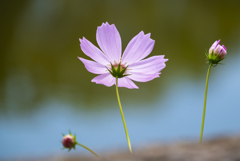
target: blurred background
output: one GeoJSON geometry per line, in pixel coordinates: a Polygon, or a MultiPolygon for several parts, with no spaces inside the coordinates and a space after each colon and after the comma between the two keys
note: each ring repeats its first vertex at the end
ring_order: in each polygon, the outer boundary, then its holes
{"type": "Polygon", "coordinates": [[[1,28],[0,59],[0,159],[37,158],[60,156],[75,154],[92,155],[87,151],[79,147],[74,151],[61,150],[62,133],[67,134],[69,130],[77,136],[77,141],[89,147],[97,153],[119,150],[128,150],[127,143],[115,92],[115,88],[91,83],[91,79],[96,76],[86,70],[82,62],[78,60],[77,56],[87,58],[79,47],[79,38],[85,37],[97,46],[96,37],[96,28],[104,22],[115,24],[122,38],[122,45],[123,51],[130,40],[141,31],[151,34],[151,38],[155,40],[155,46],[150,56],[157,55],[163,55],[169,59],[159,78],[145,83],[136,83],[140,89],[132,89],[120,88],[119,90],[126,121],[133,149],[154,143],[165,143],[177,141],[190,140],[198,142],[201,124],[206,75],[208,66],[205,62],[205,54],[215,40],[221,39],[220,44],[226,45],[228,54],[221,64],[211,69],[204,134],[203,139],[236,135],[240,135],[240,99],[240,73],[240,54],[240,30],[239,11],[240,1],[197,1],[183,0],[179,1],[171,0],[166,1],[160,0],[145,1],[141,0],[90,0],[30,0],[14,1],[1,0],[0,5],[1,28]]]}

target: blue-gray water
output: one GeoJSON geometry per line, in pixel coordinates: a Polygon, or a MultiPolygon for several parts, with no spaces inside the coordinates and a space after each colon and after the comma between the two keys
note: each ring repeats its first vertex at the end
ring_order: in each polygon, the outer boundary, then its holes
{"type": "MultiPolygon", "coordinates": [[[[0,136],[2,138],[0,146],[0,159],[9,158],[36,157],[51,156],[55,154],[63,155],[67,155],[67,150],[61,151],[62,146],[60,142],[62,138],[61,133],[67,133],[69,129],[77,135],[77,141],[91,148],[96,152],[101,152],[109,150],[116,150],[120,148],[127,150],[127,144],[117,101],[112,104],[105,104],[112,108],[98,112],[74,111],[71,105],[62,103],[61,100],[50,99],[38,105],[41,107],[30,116],[24,118],[14,114],[9,117],[0,117],[0,127],[1,131],[0,136]]],[[[166,91],[162,97],[149,104],[142,104],[135,108],[129,108],[136,105],[125,103],[123,98],[122,103],[133,150],[149,143],[161,143],[191,139],[197,142],[199,137],[202,115],[202,110],[205,84],[204,80],[198,83],[194,82],[188,77],[181,77],[178,84],[173,85],[166,91]]],[[[227,59],[222,62],[226,65],[219,65],[216,67],[212,68],[210,76],[206,116],[203,140],[219,136],[240,134],[240,119],[239,115],[240,111],[240,76],[239,72],[240,66],[240,55],[238,54],[235,58],[227,59]]],[[[83,153],[91,155],[84,149],[78,146],[76,151],[71,153],[83,153]]],[[[180,77],[176,74],[175,78],[180,77]]],[[[121,95],[121,87],[120,89],[120,97],[121,95]]]]}

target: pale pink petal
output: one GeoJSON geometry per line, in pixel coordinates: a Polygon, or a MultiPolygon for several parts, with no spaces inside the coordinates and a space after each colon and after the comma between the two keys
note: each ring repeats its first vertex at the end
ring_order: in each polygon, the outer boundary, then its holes
{"type": "Polygon", "coordinates": [[[147,74],[143,73],[145,74],[141,73],[133,73],[131,74],[127,77],[135,81],[140,82],[146,82],[154,79],[155,78],[159,77],[159,75],[160,73],[151,74],[147,74]]]}
{"type": "Polygon", "coordinates": [[[84,59],[85,58],[78,57],[83,63],[84,64],[86,69],[90,72],[96,74],[100,74],[109,73],[105,66],[96,62],[84,59]]]}
{"type": "Polygon", "coordinates": [[[164,55],[160,55],[162,56],[153,56],[151,57],[140,61],[132,64],[128,66],[127,71],[128,74],[135,73],[136,73],[153,74],[158,73],[166,66],[165,63],[168,59],[164,59],[164,55]]]}
{"type": "Polygon", "coordinates": [[[123,54],[122,61],[123,65],[124,63],[128,63],[126,64],[129,65],[133,63],[137,62],[140,60],[141,60],[150,54],[154,46],[155,41],[150,38],[150,33],[145,35],[143,31],[142,31],[132,39],[127,46],[123,54]]]}
{"type": "Polygon", "coordinates": [[[219,55],[219,54],[223,48],[221,48],[223,47],[219,45],[215,48],[214,53],[215,55],[219,55]]]}
{"type": "Polygon", "coordinates": [[[227,50],[225,46],[223,44],[222,46],[225,50],[227,53],[227,50]]]}
{"type": "Polygon", "coordinates": [[[97,84],[102,84],[109,87],[115,84],[116,79],[109,73],[105,73],[107,74],[102,74],[98,76],[97,76],[91,80],[91,82],[95,82],[97,84]]]}
{"type": "Polygon", "coordinates": [[[99,49],[89,41],[85,38],[83,36],[83,39],[79,39],[80,43],[80,46],[82,50],[84,53],[95,61],[103,65],[109,64],[109,60],[108,59],[103,52],[99,49]]]}
{"type": "Polygon", "coordinates": [[[220,55],[219,56],[222,60],[224,58],[227,53],[226,48],[223,44],[221,47],[220,55]]]}
{"type": "Polygon", "coordinates": [[[114,24],[110,25],[109,25],[107,21],[105,24],[103,22],[102,26],[101,26],[97,28],[97,32],[96,36],[97,38],[97,42],[100,47],[105,54],[107,55],[111,62],[112,63],[114,63],[114,61],[119,62],[120,60],[122,49],[121,38],[119,33],[114,24]]]}
{"type": "Polygon", "coordinates": [[[119,78],[118,81],[118,87],[125,87],[131,89],[136,88],[134,89],[138,89],[138,85],[137,87],[135,83],[130,80],[132,79],[130,79],[126,76],[127,77],[119,78]]]}
{"type": "Polygon", "coordinates": [[[218,41],[215,41],[212,45],[209,50],[209,53],[213,53],[211,52],[216,49],[220,42],[220,40],[216,40],[218,41]]]}

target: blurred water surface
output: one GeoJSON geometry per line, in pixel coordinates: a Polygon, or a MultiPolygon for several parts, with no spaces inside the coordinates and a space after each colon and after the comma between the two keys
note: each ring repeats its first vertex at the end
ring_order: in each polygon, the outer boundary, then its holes
{"type": "MultiPolygon", "coordinates": [[[[70,129],[77,134],[77,140],[95,150],[100,151],[110,149],[127,148],[126,141],[115,94],[115,88],[91,83],[91,79],[96,76],[88,72],[76,56],[87,58],[80,49],[78,39],[84,37],[97,46],[96,39],[96,28],[104,22],[114,23],[120,33],[124,50],[129,41],[142,30],[146,33],[151,33],[151,38],[155,40],[155,46],[153,52],[149,55],[165,55],[169,60],[166,67],[162,72],[161,77],[146,83],[136,83],[139,87],[138,91],[120,88],[120,94],[131,140],[134,148],[147,143],[170,141],[191,138],[197,141],[200,130],[205,81],[207,66],[204,61],[205,53],[215,40],[219,39],[228,48],[228,54],[222,65],[213,68],[210,77],[205,132],[206,137],[212,137],[229,134],[235,134],[240,132],[239,121],[239,83],[239,58],[240,23],[239,18],[240,12],[238,8],[240,1],[193,1],[149,1],[125,0],[119,1],[113,0],[93,1],[39,0],[31,0],[27,1],[0,1],[1,22],[0,97],[0,136],[4,139],[0,146],[0,158],[37,157],[56,154],[65,154],[65,151],[60,151],[61,133],[66,133],[70,129]]],[[[77,153],[85,151],[78,147],[77,153]]]]}

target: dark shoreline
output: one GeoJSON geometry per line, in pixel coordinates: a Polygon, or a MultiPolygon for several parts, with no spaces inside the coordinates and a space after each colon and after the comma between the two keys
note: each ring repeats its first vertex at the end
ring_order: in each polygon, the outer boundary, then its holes
{"type": "Polygon", "coordinates": [[[189,141],[174,143],[170,143],[162,145],[150,145],[143,148],[137,149],[131,154],[127,151],[119,151],[107,153],[99,154],[101,158],[98,158],[92,155],[82,156],[74,155],[70,157],[65,157],[55,156],[38,159],[8,160],[11,161],[70,161],[128,161],[240,161],[240,135],[236,136],[221,137],[213,139],[205,140],[201,145],[197,142],[189,141]]]}

